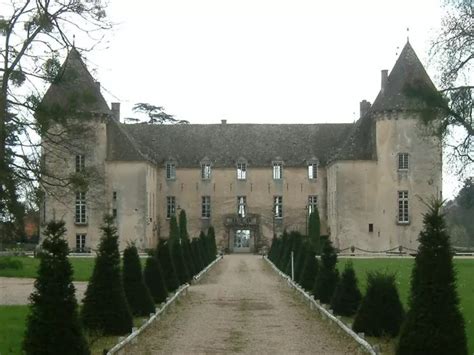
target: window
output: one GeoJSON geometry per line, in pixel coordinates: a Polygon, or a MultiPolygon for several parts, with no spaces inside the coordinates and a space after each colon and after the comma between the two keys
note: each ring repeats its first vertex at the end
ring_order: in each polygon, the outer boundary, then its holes
{"type": "Polygon", "coordinates": [[[237,199],[237,213],[239,216],[240,217],[244,218],[246,215],[246,196],[238,196],[237,199]]]}
{"type": "Polygon", "coordinates": [[[278,179],[282,179],[282,166],[283,166],[282,162],[273,162],[273,179],[278,180],[278,179]]]}
{"type": "Polygon", "coordinates": [[[282,201],[282,196],[274,196],[274,217],[277,218],[281,218],[283,217],[283,213],[282,206],[283,208],[282,201]]]}
{"type": "Polygon", "coordinates": [[[318,202],[318,197],[315,195],[311,195],[309,196],[308,197],[308,214],[310,214],[316,211],[317,210],[318,202]]]}
{"type": "Polygon", "coordinates": [[[176,178],[176,164],[173,162],[167,162],[166,165],[166,179],[171,180],[177,179],[176,178]]]}
{"type": "Polygon", "coordinates": [[[398,191],[398,222],[401,223],[409,223],[409,216],[408,195],[408,191],[398,191]]]}
{"type": "Polygon", "coordinates": [[[247,164],[243,162],[241,163],[237,163],[237,179],[240,180],[246,180],[247,164]]]}
{"type": "Polygon", "coordinates": [[[211,212],[211,201],[210,196],[202,196],[202,212],[201,214],[202,218],[210,218],[211,212]]]}
{"type": "Polygon", "coordinates": [[[76,194],[75,209],[75,223],[78,224],[85,224],[86,222],[86,193],[84,192],[77,192],[76,194]]]}
{"type": "Polygon", "coordinates": [[[79,252],[83,252],[85,251],[86,243],[86,234],[76,234],[76,251],[79,252]]]}
{"type": "Polygon", "coordinates": [[[75,169],[76,173],[83,172],[85,169],[85,156],[83,155],[76,155],[75,158],[75,169]]]}
{"type": "Polygon", "coordinates": [[[115,207],[112,211],[113,218],[116,219],[117,217],[117,210],[115,207]]]}
{"type": "Polygon", "coordinates": [[[369,223],[368,227],[368,231],[371,232],[373,232],[373,223],[369,223]]]}
{"type": "Polygon", "coordinates": [[[115,191],[113,191],[113,200],[117,200],[117,192],[115,191]]]}
{"type": "Polygon", "coordinates": [[[211,177],[211,164],[209,163],[202,163],[201,166],[201,178],[204,180],[209,180],[211,177]]]}
{"type": "Polygon", "coordinates": [[[408,170],[409,166],[409,164],[408,157],[409,159],[408,153],[399,153],[398,156],[398,170],[408,170]]]}
{"type": "Polygon", "coordinates": [[[318,175],[318,163],[309,163],[308,166],[308,178],[312,180],[315,179],[317,179],[318,175]]]}
{"type": "Polygon", "coordinates": [[[176,209],[176,200],[175,196],[167,196],[167,212],[166,217],[169,218],[170,218],[175,215],[176,209]]]}

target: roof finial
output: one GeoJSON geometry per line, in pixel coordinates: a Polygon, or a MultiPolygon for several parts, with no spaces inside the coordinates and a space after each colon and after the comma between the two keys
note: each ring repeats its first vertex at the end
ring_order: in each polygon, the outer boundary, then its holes
{"type": "Polygon", "coordinates": [[[407,43],[409,43],[409,27],[407,27],[407,43]]]}
{"type": "Polygon", "coordinates": [[[76,37],[74,33],[73,35],[73,47],[75,47],[75,37],[76,37]]]}

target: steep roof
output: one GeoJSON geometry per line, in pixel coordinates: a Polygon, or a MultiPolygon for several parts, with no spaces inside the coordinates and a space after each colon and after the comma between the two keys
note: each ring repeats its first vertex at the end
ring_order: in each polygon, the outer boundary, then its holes
{"type": "Polygon", "coordinates": [[[73,47],[70,51],[57,77],[48,89],[42,101],[42,105],[46,105],[52,107],[57,106],[63,109],[78,111],[109,114],[110,110],[100,91],[99,85],[95,81],[83,61],[78,51],[73,47]]]}
{"type": "MultiPolygon", "coordinates": [[[[339,144],[348,134],[353,124],[204,124],[170,125],[130,124],[121,124],[122,129],[131,137],[142,153],[159,164],[171,158],[175,159],[180,167],[193,167],[198,166],[202,159],[206,157],[216,166],[234,166],[239,157],[246,159],[251,166],[270,166],[273,160],[282,160],[286,166],[301,166],[311,159],[316,158],[323,164],[327,162],[330,156],[335,153],[339,144]]],[[[115,145],[116,153],[120,157],[120,151],[129,149],[128,145],[117,142],[115,145]]]]}
{"type": "Polygon", "coordinates": [[[409,42],[407,42],[402,51],[389,76],[385,87],[381,90],[374,103],[371,110],[372,112],[391,111],[407,111],[424,109],[427,106],[420,100],[412,96],[407,95],[406,90],[409,86],[437,91],[435,87],[425,70],[423,66],[409,42]]]}
{"type": "Polygon", "coordinates": [[[129,136],[129,135],[124,128],[125,125],[121,124],[113,119],[110,119],[107,123],[106,130],[107,128],[107,160],[114,161],[135,161],[152,160],[148,157],[143,155],[138,148],[133,138],[129,136]]]}

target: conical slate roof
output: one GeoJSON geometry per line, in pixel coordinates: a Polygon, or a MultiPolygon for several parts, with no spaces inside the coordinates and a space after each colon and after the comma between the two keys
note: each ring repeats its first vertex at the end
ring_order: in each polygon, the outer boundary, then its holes
{"type": "Polygon", "coordinates": [[[426,104],[415,97],[407,94],[407,88],[414,87],[425,90],[432,90],[436,91],[435,87],[413,49],[409,42],[407,42],[389,76],[386,84],[377,97],[372,107],[371,112],[393,111],[412,111],[426,108],[426,104]]]}
{"type": "Polygon", "coordinates": [[[62,67],[58,76],[48,89],[42,101],[42,106],[55,107],[60,107],[61,109],[94,113],[103,113],[110,114],[110,110],[105,100],[101,94],[99,86],[91,75],[83,61],[78,51],[73,47],[69,53],[62,67]]]}

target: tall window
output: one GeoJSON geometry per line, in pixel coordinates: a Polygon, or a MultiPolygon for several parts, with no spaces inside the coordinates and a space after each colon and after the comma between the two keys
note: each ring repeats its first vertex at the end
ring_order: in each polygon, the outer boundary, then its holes
{"type": "Polygon", "coordinates": [[[83,172],[85,169],[85,156],[83,155],[76,155],[75,158],[75,169],[76,173],[81,172],[83,172]]]}
{"type": "Polygon", "coordinates": [[[246,196],[238,196],[237,199],[237,212],[240,217],[244,218],[246,215],[247,206],[246,205],[246,196]]]}
{"type": "Polygon", "coordinates": [[[408,195],[408,191],[398,191],[398,222],[401,223],[409,223],[409,212],[408,195]]]}
{"type": "Polygon", "coordinates": [[[113,191],[113,200],[117,200],[117,191],[113,191]]]}
{"type": "Polygon", "coordinates": [[[240,163],[237,163],[237,179],[240,180],[246,180],[247,166],[248,165],[244,162],[240,163]]]}
{"type": "Polygon", "coordinates": [[[274,196],[274,217],[277,218],[282,218],[283,216],[283,209],[282,196],[274,196]]]}
{"type": "Polygon", "coordinates": [[[398,156],[398,170],[408,170],[409,166],[409,157],[408,153],[399,153],[398,156]]]}
{"type": "Polygon", "coordinates": [[[84,192],[77,192],[76,194],[75,209],[75,223],[78,224],[85,224],[86,222],[86,193],[84,192]]]}
{"type": "Polygon", "coordinates": [[[170,218],[175,215],[176,209],[176,200],[175,196],[167,196],[167,215],[166,213],[167,218],[170,218]]]}
{"type": "Polygon", "coordinates": [[[277,180],[278,179],[282,179],[282,169],[283,165],[282,162],[273,162],[273,179],[277,180]]]}
{"type": "Polygon", "coordinates": [[[318,197],[315,195],[312,195],[308,196],[308,214],[310,214],[316,211],[318,204],[318,197]]]}
{"type": "Polygon", "coordinates": [[[86,243],[86,234],[76,234],[76,251],[79,252],[83,252],[85,251],[86,243]]]}
{"type": "Polygon", "coordinates": [[[211,214],[211,200],[210,196],[202,196],[202,203],[201,214],[202,218],[210,218],[211,214]]]}
{"type": "Polygon", "coordinates": [[[312,180],[315,179],[317,179],[318,175],[318,163],[313,162],[308,164],[308,178],[312,180]]]}
{"type": "Polygon", "coordinates": [[[207,180],[211,179],[211,163],[206,162],[201,164],[201,177],[203,180],[207,180]]]}
{"type": "Polygon", "coordinates": [[[171,180],[177,179],[176,178],[176,164],[173,162],[167,162],[166,165],[166,179],[171,180]]]}

